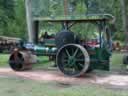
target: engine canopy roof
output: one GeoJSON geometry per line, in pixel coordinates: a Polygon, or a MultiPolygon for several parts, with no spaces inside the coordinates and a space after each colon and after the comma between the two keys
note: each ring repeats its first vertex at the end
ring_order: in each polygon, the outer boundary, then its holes
{"type": "Polygon", "coordinates": [[[36,21],[51,22],[66,22],[64,21],[70,22],[74,22],[72,21],[77,22],[91,22],[98,21],[102,21],[107,20],[105,21],[110,21],[114,19],[114,18],[115,17],[110,14],[88,14],[90,15],[86,15],[80,16],[82,15],[78,16],[79,15],[75,16],[65,16],[51,17],[34,17],[33,20],[36,21]]]}

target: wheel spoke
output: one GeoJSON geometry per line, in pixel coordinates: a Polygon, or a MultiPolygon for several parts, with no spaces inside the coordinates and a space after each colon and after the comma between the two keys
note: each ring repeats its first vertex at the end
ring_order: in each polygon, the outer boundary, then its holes
{"type": "Polygon", "coordinates": [[[84,65],[80,63],[78,63],[83,69],[84,65]]]}
{"type": "Polygon", "coordinates": [[[68,68],[64,70],[68,72],[74,74],[75,70],[75,68],[68,68]]]}
{"type": "Polygon", "coordinates": [[[78,71],[79,69],[77,65],[75,63],[74,68],[75,69],[78,71]]]}
{"type": "Polygon", "coordinates": [[[76,72],[75,68],[72,68],[72,73],[73,75],[75,71],[76,72]]]}
{"type": "Polygon", "coordinates": [[[75,50],[75,54],[74,52],[73,56],[74,58],[77,54],[79,49],[78,48],[75,50]]]}
{"type": "Polygon", "coordinates": [[[72,55],[70,55],[68,50],[66,49],[65,49],[67,56],[70,57],[72,55]]]}
{"type": "Polygon", "coordinates": [[[80,52],[77,56],[78,59],[80,57],[84,55],[81,53],[80,55],[80,52]]]}
{"type": "Polygon", "coordinates": [[[85,48],[76,44],[73,44],[69,45],[71,44],[64,46],[60,52],[57,58],[58,58],[57,61],[58,59],[57,63],[60,70],[65,74],[71,76],[79,76],[85,73],[86,69],[87,69],[86,66],[86,61],[85,63],[86,59],[85,61],[86,54],[88,58],[88,54],[84,53],[87,51],[84,49],[85,48]]]}
{"type": "Polygon", "coordinates": [[[84,59],[76,59],[77,62],[84,61],[84,59]]]}
{"type": "Polygon", "coordinates": [[[68,67],[69,65],[70,64],[66,63],[65,62],[64,67],[68,67]]]}

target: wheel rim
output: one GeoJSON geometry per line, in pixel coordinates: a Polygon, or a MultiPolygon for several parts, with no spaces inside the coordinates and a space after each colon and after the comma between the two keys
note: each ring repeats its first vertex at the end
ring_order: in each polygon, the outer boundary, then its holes
{"type": "Polygon", "coordinates": [[[89,60],[90,62],[88,54],[84,47],[81,46],[76,44],[70,44],[63,46],[58,52],[57,56],[57,60],[56,61],[60,70],[60,71],[69,76],[79,76],[85,73],[88,68],[89,64],[89,60]]]}

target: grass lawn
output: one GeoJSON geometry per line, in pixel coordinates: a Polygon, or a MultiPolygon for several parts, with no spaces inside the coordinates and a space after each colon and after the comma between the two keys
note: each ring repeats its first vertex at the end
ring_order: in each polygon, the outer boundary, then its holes
{"type": "Polygon", "coordinates": [[[0,92],[1,96],[127,96],[128,93],[127,90],[113,90],[105,88],[101,86],[89,84],[85,85],[87,86],[81,86],[83,85],[79,86],[75,85],[62,88],[63,87],[58,86],[58,84],[56,82],[52,83],[45,82],[44,84],[44,82],[40,82],[29,80],[28,80],[21,78],[0,78],[0,88],[1,88],[0,92]]]}
{"type": "Polygon", "coordinates": [[[4,67],[8,66],[8,61],[9,55],[7,54],[0,54],[0,67],[4,67]]]}
{"type": "MultiPolygon", "coordinates": [[[[0,96],[128,96],[128,94],[127,90],[110,89],[100,85],[88,84],[86,86],[82,85],[69,85],[65,87],[56,82],[42,82],[30,80],[22,78],[16,77],[4,77],[0,76],[0,96]]],[[[118,68],[122,62],[122,56],[124,56],[120,53],[114,53],[112,57],[111,63],[112,69],[116,67],[118,68]]],[[[0,55],[1,59],[0,62],[0,66],[3,67],[8,66],[7,63],[7,61],[8,55],[0,55]]],[[[46,66],[46,64],[37,64],[39,65],[34,65],[35,68],[40,68],[42,66],[46,66]]],[[[46,63],[50,63],[46,61],[49,59],[45,58],[43,59],[45,62],[46,63]]]]}
{"type": "Polygon", "coordinates": [[[113,69],[116,70],[120,69],[123,64],[123,55],[124,57],[125,53],[118,53],[114,52],[111,59],[111,63],[110,67],[111,65],[110,69],[113,70],[113,69]]]}

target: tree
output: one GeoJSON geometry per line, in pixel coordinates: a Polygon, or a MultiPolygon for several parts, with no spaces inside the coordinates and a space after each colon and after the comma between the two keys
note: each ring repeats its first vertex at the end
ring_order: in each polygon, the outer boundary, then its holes
{"type": "Polygon", "coordinates": [[[1,35],[7,35],[8,33],[8,24],[9,20],[14,20],[14,14],[15,16],[14,7],[14,0],[1,0],[0,3],[0,22],[1,20],[0,24],[0,28],[1,30],[0,31],[1,35]]]}
{"type": "MultiPolygon", "coordinates": [[[[128,26],[127,22],[128,8],[127,3],[128,5],[128,0],[67,0],[67,5],[68,12],[67,10],[68,15],[76,16],[80,15],[84,16],[86,13],[97,14],[109,13],[115,16],[116,20],[115,24],[118,31],[116,37],[116,39],[120,39],[123,40],[124,36],[127,36],[128,31],[127,26],[128,26]],[[123,30],[124,29],[126,35],[122,34],[123,30]],[[124,22],[122,25],[122,21],[124,22]],[[121,26],[123,25],[124,27],[121,26]]],[[[25,38],[27,34],[26,21],[25,11],[24,0],[0,0],[0,35],[13,36],[25,38]]],[[[64,4],[63,0],[32,0],[32,13],[34,17],[44,17],[49,16],[51,17],[64,16],[64,4]]],[[[40,24],[41,26],[40,28],[43,30],[48,30],[53,31],[54,29],[54,32],[61,28],[60,25],[56,25],[51,23],[47,24],[40,24]],[[52,28],[53,30],[50,29],[52,28]]],[[[80,26],[75,30],[79,30],[82,29],[82,26],[80,26]]]]}
{"type": "Polygon", "coordinates": [[[15,14],[14,15],[14,19],[13,20],[9,20],[8,23],[8,30],[6,36],[17,37],[21,38],[25,38],[27,35],[26,26],[26,22],[25,9],[24,0],[15,0],[14,5],[15,3],[14,10],[15,14]]]}
{"type": "Polygon", "coordinates": [[[128,20],[127,16],[126,3],[127,5],[126,0],[120,0],[121,4],[122,15],[123,27],[124,31],[126,35],[126,42],[128,42],[128,20]]]}

